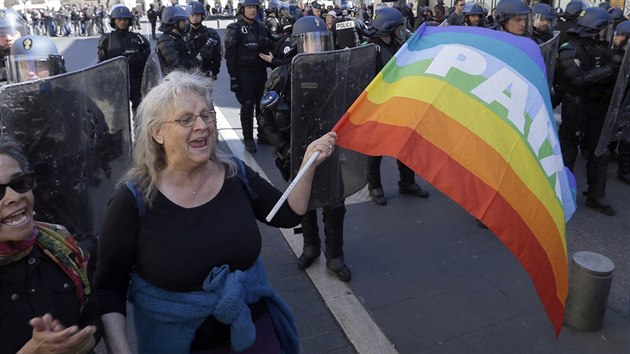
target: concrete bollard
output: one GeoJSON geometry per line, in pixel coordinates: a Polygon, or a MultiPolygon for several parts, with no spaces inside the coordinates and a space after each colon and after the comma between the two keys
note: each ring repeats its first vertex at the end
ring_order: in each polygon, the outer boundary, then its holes
{"type": "Polygon", "coordinates": [[[574,254],[572,258],[572,270],[570,274],[569,285],[569,292],[566,304],[565,324],[574,328],[586,331],[595,331],[602,327],[603,320],[606,309],[607,301],[613,276],[614,264],[611,260],[604,256],[593,252],[582,251],[574,254]]]}

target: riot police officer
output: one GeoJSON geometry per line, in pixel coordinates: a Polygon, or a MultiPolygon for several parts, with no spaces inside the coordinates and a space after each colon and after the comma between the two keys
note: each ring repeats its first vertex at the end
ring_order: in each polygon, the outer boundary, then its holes
{"type": "Polygon", "coordinates": [[[256,20],[256,15],[260,6],[258,0],[245,0],[239,4],[239,11],[240,17],[237,22],[229,25],[225,32],[225,55],[228,72],[230,76],[230,88],[235,94],[241,106],[240,113],[241,124],[245,148],[249,152],[256,152],[257,150],[253,137],[254,113],[255,112],[259,127],[258,132],[258,141],[263,142],[259,121],[260,109],[259,102],[262,97],[267,76],[267,62],[261,58],[260,54],[267,54],[271,51],[272,40],[264,25],[256,20]]]}
{"type": "MultiPolygon", "coordinates": [[[[267,84],[268,91],[263,98],[263,128],[267,137],[274,148],[274,155],[276,163],[284,177],[288,181],[290,170],[291,109],[290,60],[287,64],[274,70],[267,84]]],[[[343,199],[322,208],[322,214],[325,227],[326,265],[329,270],[342,281],[349,281],[352,275],[344,260],[343,245],[343,223],[346,211],[343,199]]],[[[333,49],[332,37],[325,24],[323,19],[313,16],[304,16],[296,21],[293,27],[293,37],[298,53],[326,51],[333,49]]],[[[306,213],[302,222],[302,231],[304,239],[303,251],[297,262],[300,269],[307,269],[321,253],[321,243],[316,210],[311,210],[306,213]]]]}
{"type": "Polygon", "coordinates": [[[549,5],[544,3],[540,3],[535,5],[532,9],[533,27],[532,39],[539,45],[545,43],[553,38],[553,21],[555,18],[555,12],[553,8],[549,5]]]}
{"type": "Polygon", "coordinates": [[[303,16],[300,10],[296,5],[290,4],[279,4],[280,8],[279,13],[279,29],[281,36],[275,43],[273,47],[273,51],[268,54],[260,53],[261,58],[270,64],[272,68],[277,68],[287,64],[296,53],[296,47],[294,42],[292,39],[292,27],[294,22],[303,16]]]}
{"type": "Polygon", "coordinates": [[[187,6],[186,10],[189,17],[189,21],[191,26],[188,34],[186,38],[192,55],[201,59],[201,69],[207,76],[211,76],[215,81],[220,70],[222,53],[221,42],[220,38],[216,30],[204,26],[202,22],[206,15],[206,11],[203,5],[197,1],[191,1],[187,6]]]}
{"type": "Polygon", "coordinates": [[[191,52],[185,38],[188,28],[188,16],[185,10],[181,6],[174,5],[165,8],[162,13],[161,24],[159,29],[164,33],[157,39],[156,51],[163,71],[165,75],[169,72],[176,69],[183,69],[185,70],[200,67],[202,63],[191,52]]]}
{"type": "Polygon", "coordinates": [[[478,3],[470,2],[465,4],[463,11],[464,21],[464,25],[467,26],[479,27],[483,27],[483,23],[482,19],[484,15],[484,10],[478,3]]]}
{"type": "Polygon", "coordinates": [[[529,34],[527,30],[529,20],[529,16],[531,12],[529,6],[521,0],[500,0],[496,7],[495,29],[513,34],[519,36],[528,36],[529,34]]]}
{"type": "MultiPolygon", "coordinates": [[[[39,188],[34,190],[37,201],[36,210],[38,220],[65,225],[80,243],[95,256],[96,240],[95,218],[90,209],[95,201],[89,199],[86,185],[97,191],[102,179],[113,177],[109,162],[120,156],[121,139],[116,141],[100,108],[81,91],[74,89],[69,85],[57,86],[49,82],[42,84],[35,83],[22,85],[23,94],[15,95],[15,102],[3,107],[4,123],[10,125],[9,132],[22,144],[37,175],[39,188]],[[60,107],[59,102],[69,110],[63,113],[53,107],[60,107]]],[[[59,53],[54,43],[47,36],[26,36],[16,39],[7,58],[7,75],[10,83],[24,83],[31,80],[46,78],[66,72],[64,58],[59,53]]]]}
{"type": "Polygon", "coordinates": [[[11,9],[0,9],[0,81],[6,81],[7,79],[4,59],[9,55],[12,46],[15,40],[28,33],[29,28],[28,25],[18,13],[11,9]]]}
{"type": "Polygon", "coordinates": [[[614,215],[615,211],[605,197],[609,152],[599,157],[594,154],[601,132],[610,98],[621,59],[612,55],[605,34],[611,23],[611,15],[600,6],[585,9],[578,18],[576,27],[569,31],[569,40],[560,47],[558,56],[559,80],[563,95],[562,100],[562,123],[559,129],[559,137],[564,163],[569,169],[573,170],[579,146],[584,143],[588,157],[586,169],[588,186],[586,206],[593,208],[607,215],[614,215]]]}
{"type": "Polygon", "coordinates": [[[581,0],[571,0],[566,6],[564,12],[555,26],[554,25],[554,30],[560,31],[560,44],[564,43],[568,40],[568,36],[567,31],[573,28],[577,25],[577,19],[582,10],[586,9],[585,3],[581,0]]]}
{"type": "Polygon", "coordinates": [[[141,86],[144,67],[150,52],[150,45],[147,39],[143,35],[129,31],[133,20],[133,16],[129,9],[125,6],[121,5],[112,9],[110,16],[111,19],[110,24],[113,30],[112,32],[101,35],[97,46],[98,62],[120,56],[126,57],[129,65],[130,97],[133,110],[136,110],[142,98],[141,91],[141,86]]]}
{"type": "MultiPolygon", "coordinates": [[[[394,8],[385,7],[377,10],[375,19],[372,22],[372,27],[366,32],[369,36],[367,42],[376,44],[379,48],[377,55],[375,75],[381,71],[402,45],[405,34],[404,19],[400,11],[394,8]]],[[[381,181],[380,167],[382,156],[368,156],[368,191],[372,201],[378,205],[386,205],[387,203],[382,186],[381,181]]],[[[429,196],[428,192],[422,189],[419,185],[415,183],[415,175],[413,171],[399,160],[397,160],[399,175],[399,193],[425,198],[429,196]]]]}
{"type": "Polygon", "coordinates": [[[356,47],[358,45],[363,41],[363,25],[352,16],[353,6],[352,2],[347,1],[341,3],[341,10],[336,19],[332,34],[334,40],[335,48],[339,49],[356,47]]]}
{"type": "Polygon", "coordinates": [[[265,26],[272,37],[274,41],[278,41],[282,36],[282,27],[278,18],[279,16],[279,9],[281,5],[277,1],[273,1],[269,3],[269,6],[265,10],[265,26]]]}

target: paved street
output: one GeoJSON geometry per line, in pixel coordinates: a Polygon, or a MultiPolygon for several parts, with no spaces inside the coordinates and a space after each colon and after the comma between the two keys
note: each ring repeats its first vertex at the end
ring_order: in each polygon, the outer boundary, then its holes
{"type": "MultiPolygon", "coordinates": [[[[590,251],[603,254],[612,260],[616,267],[603,328],[594,332],[582,332],[565,327],[557,340],[528,275],[503,244],[489,231],[477,226],[476,220],[455,203],[423,181],[417,179],[431,194],[429,199],[421,199],[397,194],[397,169],[395,160],[387,157],[382,164],[383,184],[389,205],[382,207],[367,201],[365,190],[348,202],[345,224],[345,246],[346,260],[353,273],[352,281],[345,285],[326,273],[323,261],[319,261],[306,273],[298,270],[295,261],[301,247],[301,237],[293,235],[292,230],[277,230],[260,224],[264,238],[263,257],[273,286],[290,305],[298,321],[303,353],[561,353],[630,354],[630,188],[616,179],[616,163],[610,165],[608,196],[618,215],[611,218],[584,207],[584,197],[578,196],[579,209],[567,226],[567,242],[569,257],[577,251],[590,251]]],[[[259,151],[252,155],[244,151],[240,138],[239,106],[229,88],[227,72],[224,65],[214,88],[213,96],[219,112],[219,126],[223,148],[228,149],[256,168],[281,190],[287,186],[274,165],[270,146],[259,146],[259,151]]],[[[97,37],[87,38],[55,38],[70,70],[80,69],[95,63],[97,37]]],[[[577,163],[578,194],[585,189],[584,163],[577,163]]],[[[228,21],[221,21],[219,32],[222,37],[228,21]]],[[[149,24],[144,23],[143,32],[149,31],[149,24]]],[[[217,20],[208,23],[216,29],[217,20]]],[[[101,344],[98,353],[105,352],[101,344]]]]}

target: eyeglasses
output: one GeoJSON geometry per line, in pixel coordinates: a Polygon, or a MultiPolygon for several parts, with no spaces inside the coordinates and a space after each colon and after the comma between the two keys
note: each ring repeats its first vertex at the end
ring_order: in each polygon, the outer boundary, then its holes
{"type": "Polygon", "coordinates": [[[25,193],[33,189],[36,184],[35,180],[35,176],[33,172],[29,172],[18,176],[11,181],[7,184],[0,184],[0,200],[2,200],[6,193],[6,188],[9,187],[16,192],[21,193],[25,193]]]}
{"type": "Polygon", "coordinates": [[[180,118],[173,121],[167,121],[167,123],[179,123],[183,127],[190,127],[194,125],[198,117],[201,118],[204,123],[216,123],[216,112],[212,111],[202,111],[199,115],[191,114],[187,114],[180,117],[180,118]]]}

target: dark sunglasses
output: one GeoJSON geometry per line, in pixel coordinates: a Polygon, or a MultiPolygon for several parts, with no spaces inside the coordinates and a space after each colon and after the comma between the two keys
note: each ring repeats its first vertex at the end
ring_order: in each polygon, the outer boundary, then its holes
{"type": "Polygon", "coordinates": [[[34,172],[29,172],[18,176],[7,184],[0,184],[0,201],[4,198],[6,192],[6,188],[9,187],[13,190],[18,193],[25,193],[33,189],[36,185],[34,172]]]}

